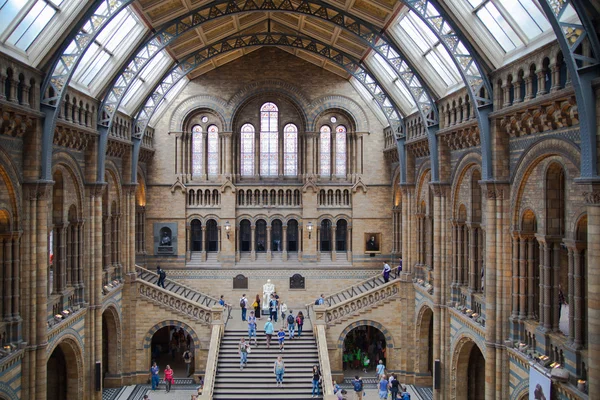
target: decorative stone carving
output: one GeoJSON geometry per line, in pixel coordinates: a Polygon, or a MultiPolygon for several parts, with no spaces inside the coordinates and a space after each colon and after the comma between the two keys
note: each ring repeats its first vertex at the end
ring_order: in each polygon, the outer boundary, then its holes
{"type": "Polygon", "coordinates": [[[204,324],[211,324],[211,310],[194,303],[180,296],[176,296],[142,280],[138,280],[139,292],[141,296],[151,301],[160,305],[165,306],[175,311],[183,314],[189,318],[204,324]]]}
{"type": "Polygon", "coordinates": [[[233,289],[248,289],[248,278],[241,274],[239,274],[233,278],[233,289]]]}
{"type": "Polygon", "coordinates": [[[300,274],[294,274],[290,279],[290,283],[289,288],[292,289],[305,289],[305,278],[300,274]]]}
{"type": "Polygon", "coordinates": [[[585,203],[589,205],[600,205],[600,191],[593,191],[589,192],[584,192],[583,194],[585,199],[585,203]]]}

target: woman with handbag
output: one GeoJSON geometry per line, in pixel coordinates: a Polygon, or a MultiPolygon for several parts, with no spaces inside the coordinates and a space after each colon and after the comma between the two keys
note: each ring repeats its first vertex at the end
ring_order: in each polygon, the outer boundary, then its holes
{"type": "Polygon", "coordinates": [[[252,307],[254,308],[255,314],[255,316],[259,321],[261,317],[261,300],[259,294],[257,294],[254,302],[252,305],[252,307]]]}
{"type": "Polygon", "coordinates": [[[313,365],[312,376],[312,398],[315,398],[320,396],[320,390],[319,386],[321,379],[321,373],[319,368],[318,365],[313,365]]]}

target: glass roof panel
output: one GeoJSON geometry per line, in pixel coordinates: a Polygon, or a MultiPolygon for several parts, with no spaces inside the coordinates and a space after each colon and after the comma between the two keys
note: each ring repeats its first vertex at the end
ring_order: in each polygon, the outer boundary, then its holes
{"type": "Polygon", "coordinates": [[[172,62],[172,58],[164,51],[157,53],[141,72],[124,96],[121,104],[127,110],[132,111],[136,104],[139,104],[144,94],[156,85],[168,66],[172,62]]]}
{"type": "Polygon", "coordinates": [[[166,94],[164,99],[160,102],[155,111],[149,123],[150,126],[155,126],[155,125],[166,110],[168,106],[179,94],[185,87],[189,81],[187,77],[184,77],[176,84],[172,87],[170,91],[166,94]]]}
{"type": "Polygon", "coordinates": [[[52,19],[60,11],[60,7],[64,0],[37,0],[33,2],[25,0],[0,0],[0,34],[4,33],[13,23],[11,31],[6,43],[21,50],[26,51],[52,19]],[[14,22],[18,19],[18,24],[14,25],[14,22]]]}

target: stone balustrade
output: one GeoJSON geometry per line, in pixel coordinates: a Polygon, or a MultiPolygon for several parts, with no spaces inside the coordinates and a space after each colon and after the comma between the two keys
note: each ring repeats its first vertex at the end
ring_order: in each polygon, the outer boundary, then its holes
{"type": "Polygon", "coordinates": [[[202,394],[198,396],[198,400],[212,400],[214,391],[214,386],[220,349],[221,340],[223,336],[225,327],[223,319],[229,317],[225,314],[223,306],[214,306],[212,309],[212,328],[204,380],[204,384],[202,394]]]}
{"type": "Polygon", "coordinates": [[[337,399],[333,392],[333,382],[328,350],[327,344],[326,329],[325,321],[322,318],[315,321],[313,325],[313,329],[317,345],[319,361],[322,377],[322,382],[323,400],[330,400],[337,399]]]}
{"type": "Polygon", "coordinates": [[[160,305],[182,314],[193,320],[197,321],[204,324],[210,324],[212,320],[211,309],[189,300],[179,295],[165,291],[164,289],[161,289],[154,285],[142,280],[137,280],[138,289],[140,296],[160,305]]]}

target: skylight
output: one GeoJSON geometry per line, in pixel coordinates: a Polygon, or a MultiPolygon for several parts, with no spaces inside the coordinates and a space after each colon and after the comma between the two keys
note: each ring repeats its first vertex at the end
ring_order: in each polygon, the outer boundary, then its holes
{"type": "Polygon", "coordinates": [[[62,0],[37,0],[33,1],[19,0],[0,0],[0,35],[11,32],[5,42],[21,50],[26,51],[52,19],[56,15],[61,11],[62,0]]]}
{"type": "Polygon", "coordinates": [[[135,107],[141,102],[147,92],[154,88],[170,63],[172,62],[172,58],[164,50],[156,54],[135,80],[123,98],[121,105],[130,113],[134,111],[135,107]]]}

